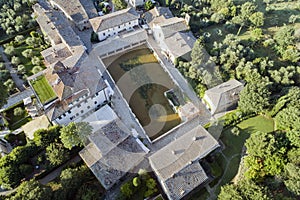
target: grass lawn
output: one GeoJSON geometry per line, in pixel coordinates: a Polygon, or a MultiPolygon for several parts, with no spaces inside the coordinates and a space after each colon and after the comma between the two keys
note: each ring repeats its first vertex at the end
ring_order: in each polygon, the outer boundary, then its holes
{"type": "Polygon", "coordinates": [[[252,128],[253,131],[257,131],[268,132],[274,131],[274,123],[273,119],[264,117],[265,116],[258,116],[251,118],[242,122],[237,125],[240,128],[244,130],[242,131],[247,131],[246,129],[252,128]]]}
{"type": "Polygon", "coordinates": [[[42,104],[46,103],[56,98],[56,95],[52,88],[46,79],[44,75],[40,76],[35,80],[30,81],[32,86],[34,89],[38,97],[42,104]]]}
{"type": "MultiPolygon", "coordinates": [[[[43,58],[40,53],[43,49],[41,48],[34,48],[30,46],[29,46],[25,43],[24,43],[20,46],[15,48],[15,52],[16,56],[20,58],[21,60],[21,65],[22,63],[25,67],[26,73],[24,73],[28,76],[29,76],[33,75],[32,70],[34,66],[31,61],[31,58],[25,58],[22,54],[23,51],[28,49],[32,49],[33,51],[33,56],[35,56],[39,57],[42,62],[43,58]]],[[[42,69],[44,66],[42,63],[41,65],[42,69]]]]}
{"type": "Polygon", "coordinates": [[[223,130],[222,134],[220,138],[224,145],[225,145],[225,149],[223,151],[223,155],[220,154],[216,159],[216,163],[221,167],[223,172],[221,176],[221,180],[219,184],[215,185],[218,180],[214,181],[214,183],[209,185],[214,188],[216,196],[219,194],[221,186],[231,182],[231,181],[237,174],[241,157],[242,149],[247,138],[253,133],[257,131],[268,132],[274,131],[274,122],[272,118],[267,118],[263,116],[257,116],[252,118],[251,118],[241,122],[237,126],[240,130],[240,134],[237,136],[231,133],[231,130],[233,127],[228,128],[223,130]]]}
{"type": "Polygon", "coordinates": [[[266,132],[270,132],[274,130],[274,122],[272,119],[261,116],[258,116],[251,118],[242,122],[237,125],[241,130],[239,136],[236,136],[231,133],[231,128],[226,129],[222,132],[221,139],[223,143],[224,143],[226,147],[224,151],[222,152],[227,156],[225,157],[229,157],[235,154],[240,154],[245,141],[249,137],[251,133],[258,131],[266,132]]]}

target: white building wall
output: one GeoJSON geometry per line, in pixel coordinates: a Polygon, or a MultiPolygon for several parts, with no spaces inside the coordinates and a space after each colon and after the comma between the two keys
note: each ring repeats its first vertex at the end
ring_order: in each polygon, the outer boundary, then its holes
{"type": "Polygon", "coordinates": [[[138,19],[137,19],[126,23],[119,26],[113,27],[97,33],[98,34],[98,38],[101,42],[102,41],[111,36],[117,35],[120,32],[125,30],[129,30],[133,28],[133,27],[138,25],[138,19]]]}
{"type": "Polygon", "coordinates": [[[205,94],[203,98],[204,102],[209,108],[212,114],[213,113],[214,113],[216,109],[216,108],[209,97],[205,94]]]}
{"type": "Polygon", "coordinates": [[[84,115],[88,112],[96,108],[101,105],[104,101],[109,100],[109,98],[113,93],[112,89],[110,87],[106,87],[108,88],[105,88],[105,94],[103,90],[97,93],[93,96],[85,99],[81,97],[80,99],[72,103],[76,104],[75,106],[71,105],[69,106],[73,106],[70,110],[66,112],[62,115],[54,120],[53,123],[61,125],[65,125],[71,122],[84,115]],[[80,101],[80,104],[76,103],[80,101]]]}

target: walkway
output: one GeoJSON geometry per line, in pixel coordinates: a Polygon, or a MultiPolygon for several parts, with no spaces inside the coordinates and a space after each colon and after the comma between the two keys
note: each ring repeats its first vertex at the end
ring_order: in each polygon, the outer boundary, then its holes
{"type": "Polygon", "coordinates": [[[4,61],[5,66],[8,71],[10,72],[12,79],[16,85],[19,90],[19,91],[23,91],[25,90],[25,86],[24,88],[23,84],[24,83],[22,79],[20,79],[17,73],[17,70],[13,69],[13,67],[12,67],[10,62],[5,54],[3,50],[3,48],[4,47],[0,46],[0,53],[4,61]]]}
{"type": "Polygon", "coordinates": [[[207,191],[210,195],[208,199],[210,200],[214,200],[218,198],[217,197],[216,191],[218,187],[222,186],[221,184],[224,178],[224,176],[226,176],[228,172],[226,171],[231,170],[233,170],[229,168],[230,162],[236,157],[240,156],[240,154],[235,154],[231,156],[228,159],[223,153],[222,151],[221,153],[223,157],[226,161],[226,165],[224,170],[223,173],[223,174],[218,181],[218,183],[212,187],[210,187],[208,183],[205,187],[207,191]]]}
{"type": "MultiPolygon", "coordinates": [[[[66,166],[72,163],[76,163],[75,164],[81,161],[81,159],[79,155],[76,156],[58,168],[53,171],[49,174],[43,178],[38,180],[41,184],[45,185],[53,180],[61,174],[61,172],[64,168],[66,166]]],[[[16,188],[15,188],[11,190],[1,191],[0,189],[0,195],[4,195],[2,196],[8,195],[16,191],[18,189],[16,188]]]]}
{"type": "Polygon", "coordinates": [[[49,174],[43,178],[38,180],[41,184],[45,185],[53,180],[61,174],[61,172],[65,167],[66,166],[72,163],[77,163],[81,161],[81,157],[78,155],[76,156],[58,168],[53,171],[49,174]]]}

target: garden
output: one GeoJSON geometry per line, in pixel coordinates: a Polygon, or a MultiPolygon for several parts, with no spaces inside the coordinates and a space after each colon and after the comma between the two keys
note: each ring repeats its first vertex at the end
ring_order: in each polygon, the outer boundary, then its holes
{"type": "MultiPolygon", "coordinates": [[[[245,142],[250,136],[252,134],[258,131],[267,132],[265,133],[274,131],[274,119],[259,115],[243,121],[234,126],[228,127],[223,129],[220,139],[226,148],[220,153],[215,154],[212,159],[207,159],[207,162],[210,166],[212,174],[215,178],[209,185],[214,192],[215,196],[219,194],[222,186],[231,182],[235,177],[237,175],[245,142]]],[[[209,195],[206,194],[205,189],[202,189],[202,192],[197,192],[193,195],[193,199],[198,199],[200,200],[199,196],[203,197],[202,194],[207,198],[209,195]]]]}
{"type": "Polygon", "coordinates": [[[5,49],[4,51],[9,58],[10,58],[14,68],[16,69],[20,77],[24,80],[28,77],[44,69],[43,59],[40,53],[49,46],[44,42],[43,35],[35,31],[31,31],[29,35],[17,35],[13,41],[4,45],[5,49]]]}
{"type": "Polygon", "coordinates": [[[99,15],[100,16],[102,16],[111,12],[112,10],[111,6],[109,2],[109,0],[95,0],[94,3],[94,4],[99,15]]]}
{"type": "Polygon", "coordinates": [[[48,82],[44,75],[42,75],[30,81],[30,83],[35,91],[41,103],[44,104],[51,101],[52,100],[56,98],[56,95],[52,88],[48,82]]]}
{"type": "MultiPolygon", "coordinates": [[[[42,34],[35,31],[31,31],[30,34],[20,35],[15,36],[13,40],[3,45],[4,49],[4,52],[11,61],[12,70],[15,70],[17,73],[19,78],[24,82],[26,82],[27,77],[37,73],[45,68],[42,57],[40,52],[48,47],[48,44],[45,43],[42,34]]],[[[0,62],[1,76],[1,81],[3,81],[9,94],[12,94],[16,92],[16,87],[14,81],[12,80],[8,70],[5,68],[4,63],[0,62]]]]}
{"type": "Polygon", "coordinates": [[[0,7],[1,15],[0,22],[1,26],[0,37],[0,43],[2,44],[12,39],[18,34],[24,33],[29,31],[35,28],[37,24],[36,23],[33,17],[31,17],[32,11],[32,10],[31,6],[37,2],[34,0],[24,1],[20,0],[16,0],[14,1],[0,1],[0,7]]]}
{"type": "Polygon", "coordinates": [[[19,128],[23,125],[30,121],[31,121],[32,118],[30,117],[25,109],[23,102],[21,103],[16,105],[10,108],[6,109],[3,113],[3,117],[5,125],[11,130],[15,130],[19,128]]]}
{"type": "Polygon", "coordinates": [[[146,170],[140,169],[137,176],[133,178],[121,185],[121,192],[119,195],[119,199],[125,200],[130,199],[143,200],[143,199],[151,197],[158,193],[158,189],[156,180],[152,178],[148,172],[146,170]]]}

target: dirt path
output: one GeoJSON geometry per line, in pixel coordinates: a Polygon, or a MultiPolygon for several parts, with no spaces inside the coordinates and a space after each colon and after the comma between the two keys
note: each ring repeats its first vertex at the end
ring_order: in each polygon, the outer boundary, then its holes
{"type": "Polygon", "coordinates": [[[235,154],[228,158],[223,154],[223,152],[221,153],[224,158],[226,161],[226,166],[224,170],[224,172],[222,176],[219,180],[217,184],[213,187],[212,188],[208,185],[206,186],[207,192],[211,195],[208,198],[208,200],[213,200],[217,199],[216,193],[215,195],[216,190],[221,183],[224,177],[228,170],[229,166],[230,163],[232,159],[238,156],[240,156],[240,154],[235,154]]]}

